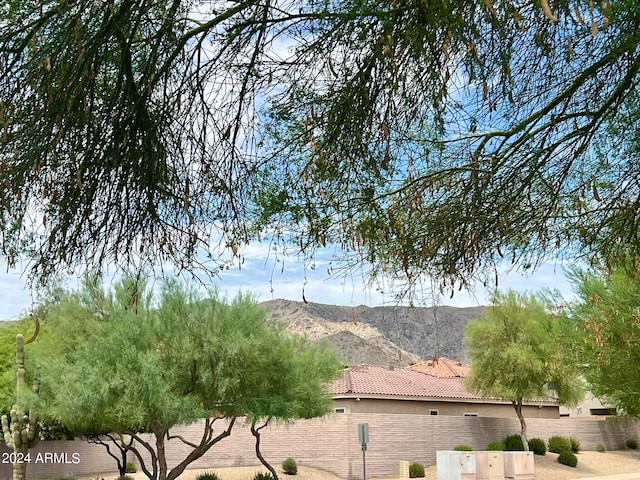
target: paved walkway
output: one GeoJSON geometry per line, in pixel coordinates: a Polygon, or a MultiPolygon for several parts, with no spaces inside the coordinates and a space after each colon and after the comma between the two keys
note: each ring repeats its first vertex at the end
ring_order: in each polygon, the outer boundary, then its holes
{"type": "Polygon", "coordinates": [[[591,477],[587,477],[575,480],[640,480],[640,473],[628,473],[624,474],[619,474],[603,476],[591,477]]]}

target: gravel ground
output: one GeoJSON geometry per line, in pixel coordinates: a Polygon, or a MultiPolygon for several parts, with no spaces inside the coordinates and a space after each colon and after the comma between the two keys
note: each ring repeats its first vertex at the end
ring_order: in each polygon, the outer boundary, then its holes
{"type": "MultiPolygon", "coordinates": [[[[590,451],[578,453],[578,466],[574,468],[557,463],[557,454],[548,453],[544,456],[535,456],[535,464],[536,480],[571,480],[596,476],[629,473],[637,473],[640,480],[640,451],[627,450],[625,451],[614,451],[601,453],[590,451]]],[[[253,467],[237,467],[202,470],[188,470],[180,476],[180,480],[195,480],[198,474],[204,471],[215,472],[221,480],[250,480],[258,472],[267,472],[261,465],[253,467]]],[[[299,466],[297,476],[289,476],[282,473],[281,469],[275,466],[281,479],[300,480],[344,480],[328,472],[318,469],[299,466]]],[[[437,479],[436,466],[426,468],[425,480],[433,480],[437,479]]],[[[101,474],[97,478],[108,480],[116,477],[117,475],[101,474]]],[[[372,476],[370,480],[398,480],[398,477],[387,477],[383,479],[372,476]]],[[[133,476],[136,480],[144,480],[145,476],[139,472],[133,476]]],[[[85,477],[87,480],[92,477],[85,477]]]]}

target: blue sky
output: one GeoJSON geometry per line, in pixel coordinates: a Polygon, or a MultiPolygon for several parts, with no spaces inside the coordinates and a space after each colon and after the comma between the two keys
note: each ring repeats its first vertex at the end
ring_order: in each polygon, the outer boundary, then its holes
{"type": "MultiPolygon", "coordinates": [[[[224,271],[220,276],[209,281],[201,278],[204,283],[203,289],[209,286],[216,286],[230,297],[241,291],[251,291],[262,301],[280,298],[301,301],[303,293],[307,301],[350,306],[365,305],[369,307],[395,304],[395,300],[391,292],[381,293],[377,288],[367,288],[362,279],[356,275],[342,276],[335,274],[330,276],[327,272],[329,257],[323,261],[321,256],[314,269],[306,268],[303,262],[294,258],[286,258],[283,272],[280,263],[274,264],[273,258],[268,256],[265,248],[258,245],[249,246],[243,251],[244,261],[241,267],[224,271]]],[[[571,295],[571,287],[564,276],[561,264],[543,263],[535,272],[525,275],[514,271],[499,277],[499,288],[533,292],[546,288],[557,289],[568,299],[571,295]]],[[[14,319],[31,307],[36,300],[36,295],[27,286],[26,279],[19,270],[5,270],[0,273],[0,319],[14,319]]],[[[444,295],[440,304],[462,307],[482,305],[487,303],[488,290],[479,285],[471,293],[464,291],[456,292],[453,298],[444,295]]],[[[71,277],[66,285],[71,288],[78,288],[78,280],[71,277]]],[[[431,302],[427,292],[423,305],[430,306],[431,302]]]]}

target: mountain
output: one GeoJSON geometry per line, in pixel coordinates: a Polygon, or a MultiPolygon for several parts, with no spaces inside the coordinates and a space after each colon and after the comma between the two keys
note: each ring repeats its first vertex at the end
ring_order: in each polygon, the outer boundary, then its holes
{"type": "Polygon", "coordinates": [[[300,302],[277,299],[261,303],[269,311],[268,320],[284,323],[293,331],[306,335],[312,341],[326,340],[329,345],[343,355],[347,364],[352,365],[364,363],[382,365],[393,365],[410,364],[425,359],[441,356],[465,362],[469,360],[463,342],[464,328],[468,321],[481,315],[483,307],[458,308],[445,306],[437,307],[372,307],[362,306],[352,307],[300,302]]]}

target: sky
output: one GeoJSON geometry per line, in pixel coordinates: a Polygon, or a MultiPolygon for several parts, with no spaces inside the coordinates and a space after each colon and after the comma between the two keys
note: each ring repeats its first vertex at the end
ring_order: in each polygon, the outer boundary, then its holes
{"type": "MultiPolygon", "coordinates": [[[[232,268],[221,273],[219,277],[208,280],[201,277],[202,284],[196,283],[204,292],[207,288],[215,286],[230,298],[241,291],[254,293],[260,302],[278,298],[300,301],[304,298],[309,302],[350,306],[364,305],[371,307],[398,304],[392,292],[383,292],[378,288],[368,288],[360,276],[328,275],[327,269],[331,260],[329,256],[319,256],[314,269],[306,268],[304,262],[295,258],[287,258],[282,269],[282,263],[275,263],[261,244],[251,244],[243,250],[244,261],[240,269],[232,268]]],[[[562,265],[544,262],[537,270],[527,275],[513,272],[499,276],[499,286],[501,290],[511,289],[524,292],[536,292],[546,288],[557,289],[567,300],[572,296],[571,286],[564,276],[562,265]]],[[[37,294],[28,287],[25,275],[19,269],[9,270],[0,271],[0,320],[15,319],[27,312],[37,301],[37,294]]],[[[464,307],[486,305],[490,291],[478,284],[472,292],[457,291],[451,299],[447,294],[439,300],[441,305],[464,307]]],[[[68,288],[77,289],[79,285],[77,278],[71,276],[66,283],[68,288]]],[[[426,295],[422,303],[416,301],[416,305],[432,306],[431,296],[426,295]]],[[[105,283],[111,281],[107,275],[105,283]]]]}

